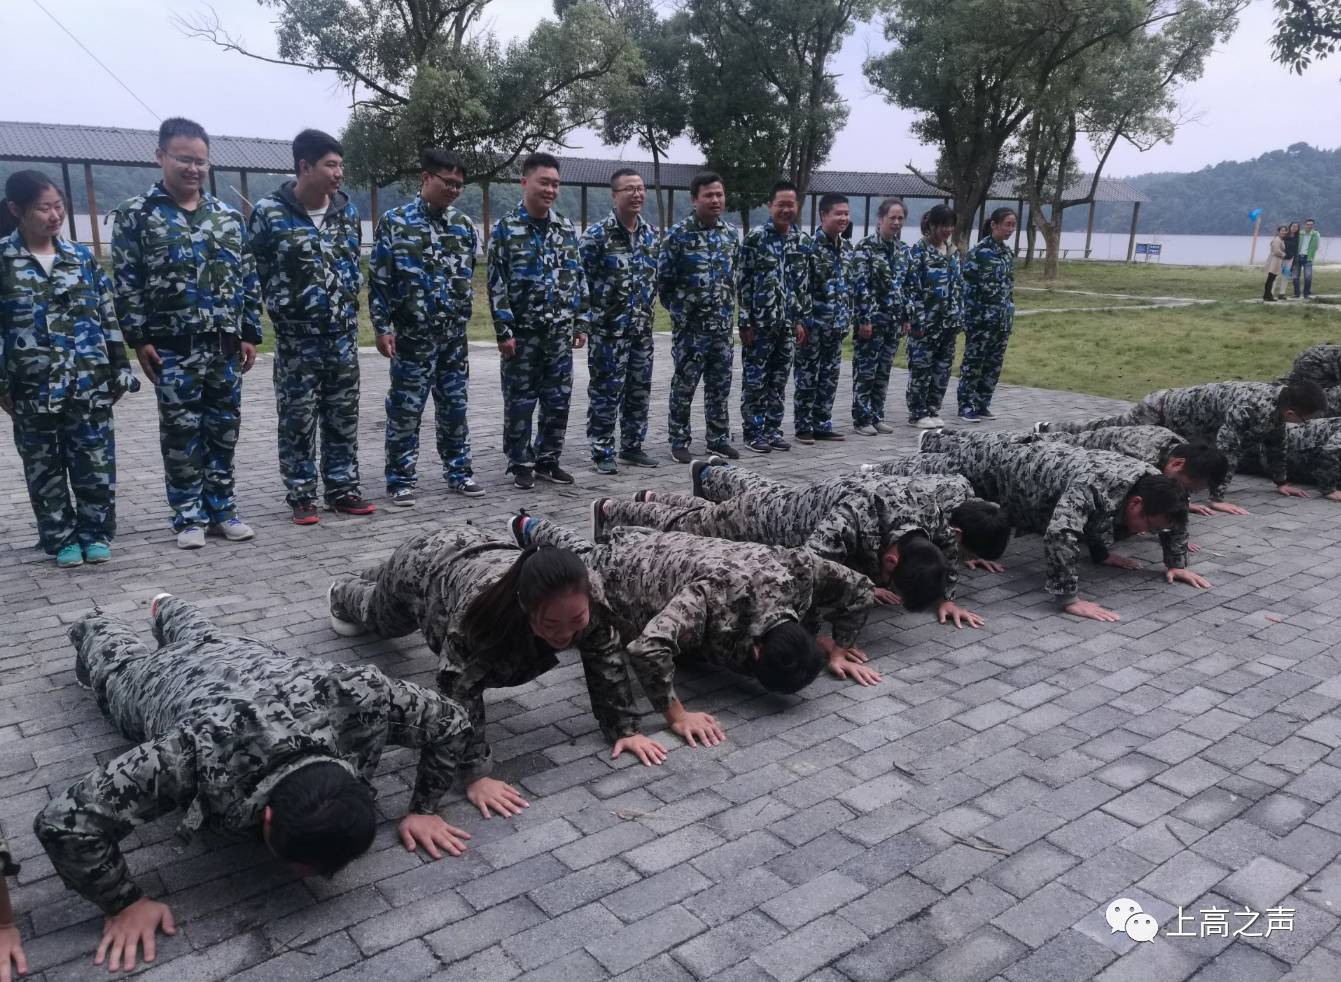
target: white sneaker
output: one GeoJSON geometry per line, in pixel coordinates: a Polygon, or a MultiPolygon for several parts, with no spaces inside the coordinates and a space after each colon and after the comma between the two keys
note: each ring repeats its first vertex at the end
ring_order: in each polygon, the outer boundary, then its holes
{"type": "Polygon", "coordinates": [[[1035,422],[1032,428],[1032,432],[1036,434],[1042,434],[1050,431],[1050,422],[1041,420],[1035,422]]]}
{"type": "Polygon", "coordinates": [[[360,625],[337,617],[333,610],[333,593],[335,585],[334,580],[328,590],[328,607],[331,629],[338,635],[342,637],[353,637],[365,633],[360,625]]]}
{"type": "Polygon", "coordinates": [[[874,425],[866,424],[854,428],[854,433],[865,436],[874,436],[878,435],[878,431],[874,425]]]}
{"type": "Polygon", "coordinates": [[[179,549],[197,549],[205,547],[205,532],[200,526],[191,526],[177,533],[176,542],[179,549]]]}
{"type": "Polygon", "coordinates": [[[943,426],[943,421],[939,421],[934,417],[924,417],[919,419],[912,424],[916,429],[927,430],[939,428],[943,426]]]}
{"type": "Polygon", "coordinates": [[[254,538],[254,531],[239,519],[235,517],[221,523],[209,525],[208,534],[216,537],[220,536],[231,542],[237,542],[246,541],[254,538]]]}
{"type": "Polygon", "coordinates": [[[872,463],[864,463],[860,465],[860,473],[864,475],[870,475],[876,473],[877,469],[876,465],[872,463]]]}
{"type": "Polygon", "coordinates": [[[163,600],[171,598],[173,595],[167,592],[161,592],[152,598],[149,609],[149,613],[151,622],[155,619],[158,606],[163,600]]]}
{"type": "Polygon", "coordinates": [[[874,427],[879,434],[889,434],[895,432],[894,427],[880,419],[874,425],[874,427]]]}
{"type": "Polygon", "coordinates": [[[935,416],[929,417],[929,421],[933,427],[942,428],[946,426],[944,419],[938,415],[933,415],[935,416]]]}

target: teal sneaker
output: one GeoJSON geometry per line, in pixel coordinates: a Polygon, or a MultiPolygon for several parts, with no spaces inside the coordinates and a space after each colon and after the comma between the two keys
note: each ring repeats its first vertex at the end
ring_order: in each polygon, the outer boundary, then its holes
{"type": "Polygon", "coordinates": [[[83,547],[83,557],[85,561],[91,564],[99,564],[108,562],[111,557],[109,544],[96,542],[83,547]]]}
{"type": "Polygon", "coordinates": [[[56,557],[56,565],[61,568],[70,568],[77,567],[83,564],[84,559],[82,550],[79,544],[73,543],[60,548],[56,557]]]}

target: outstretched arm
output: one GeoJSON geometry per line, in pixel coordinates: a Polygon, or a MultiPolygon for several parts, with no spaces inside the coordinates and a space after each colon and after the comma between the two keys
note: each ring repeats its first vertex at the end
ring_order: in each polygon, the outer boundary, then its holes
{"type": "Polygon", "coordinates": [[[697,582],[683,587],[644,628],[640,634],[628,647],[630,661],[654,709],[662,713],[674,732],[693,747],[701,742],[707,747],[724,740],[724,732],[710,714],[686,711],[676,695],[674,688],[674,660],[679,651],[701,648],[704,640],[709,613],[715,602],[713,584],[697,582]]]}

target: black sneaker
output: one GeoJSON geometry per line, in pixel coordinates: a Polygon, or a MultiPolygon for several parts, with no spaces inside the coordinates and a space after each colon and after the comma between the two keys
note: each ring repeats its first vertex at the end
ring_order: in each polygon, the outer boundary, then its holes
{"type": "Polygon", "coordinates": [[[692,457],[688,447],[672,447],[671,453],[672,459],[681,464],[688,464],[692,462],[692,457]]]}
{"type": "Polygon", "coordinates": [[[305,526],[317,524],[321,519],[314,501],[307,500],[294,503],[291,507],[292,511],[292,520],[295,525],[305,526]]]}
{"type": "Polygon", "coordinates": [[[513,479],[514,487],[523,490],[530,490],[534,488],[534,475],[532,469],[528,467],[517,467],[513,473],[513,479]]]}
{"type": "Polygon", "coordinates": [[[477,497],[485,495],[485,489],[471,478],[467,477],[459,480],[449,481],[448,488],[454,492],[469,497],[477,497]]]}
{"type": "Polygon", "coordinates": [[[771,452],[772,448],[768,440],[763,437],[758,437],[745,443],[745,449],[758,454],[766,454],[771,452]]]}
{"type": "Polygon", "coordinates": [[[607,476],[618,475],[618,469],[614,459],[608,458],[600,458],[602,459],[593,460],[592,465],[596,473],[607,476]]]}
{"type": "Polygon", "coordinates": [[[815,437],[811,432],[805,431],[798,431],[793,435],[796,442],[807,445],[812,445],[815,441],[815,437]]]}
{"type": "Polygon", "coordinates": [[[985,420],[990,420],[996,418],[994,414],[987,408],[977,410],[978,419],[985,420]]]}
{"type": "Polygon", "coordinates": [[[326,507],[330,510],[337,513],[356,515],[366,515],[375,512],[375,505],[355,493],[348,492],[326,501],[326,507]]]}
{"type": "Polygon", "coordinates": [[[735,460],[740,459],[740,452],[727,442],[717,444],[709,444],[707,448],[711,454],[715,454],[728,459],[735,460]]]}
{"type": "Polygon", "coordinates": [[[631,450],[624,450],[619,453],[619,459],[633,466],[651,468],[659,466],[659,461],[648,454],[640,448],[631,450]]]}
{"type": "Polygon", "coordinates": [[[534,471],[535,476],[555,484],[570,485],[575,483],[572,475],[561,468],[558,462],[544,464],[539,463],[535,466],[534,471]]]}
{"type": "Polygon", "coordinates": [[[721,457],[714,455],[705,460],[696,460],[691,463],[691,470],[692,492],[695,497],[706,498],[701,485],[701,477],[704,470],[710,466],[722,466],[725,462],[721,457]]]}
{"type": "Polygon", "coordinates": [[[785,452],[791,450],[791,443],[779,434],[769,438],[768,443],[771,449],[775,451],[785,452]]]}
{"type": "Polygon", "coordinates": [[[813,433],[814,440],[821,442],[838,442],[845,441],[846,437],[841,431],[831,430],[818,430],[813,433]]]}
{"type": "Polygon", "coordinates": [[[399,487],[388,492],[391,502],[393,506],[405,508],[414,506],[416,502],[416,498],[414,489],[409,487],[399,487]]]}
{"type": "Polygon", "coordinates": [[[603,497],[592,501],[590,508],[590,530],[592,541],[598,543],[604,541],[606,517],[604,513],[604,505],[608,499],[603,497]]]}

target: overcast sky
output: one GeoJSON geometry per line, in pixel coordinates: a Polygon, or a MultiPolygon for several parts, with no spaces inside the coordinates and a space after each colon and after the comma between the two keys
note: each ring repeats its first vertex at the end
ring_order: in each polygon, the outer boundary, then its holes
{"type": "MultiPolygon", "coordinates": [[[[346,119],[348,95],[330,76],[256,62],[183,37],[172,24],[171,13],[202,9],[195,0],[40,0],[157,114],[193,116],[213,133],[288,138],[307,125],[338,132],[346,119]]],[[[1341,128],[1341,55],[1298,78],[1271,61],[1269,51],[1272,15],[1270,0],[1257,0],[1246,10],[1236,37],[1209,59],[1204,77],[1182,91],[1183,106],[1195,119],[1181,127],[1173,143],[1142,153],[1124,146],[1114,151],[1106,173],[1113,177],[1158,170],[1193,170],[1227,159],[1246,159],[1302,140],[1331,149],[1341,128]]],[[[7,84],[0,91],[0,119],[154,128],[158,121],[82,51],[30,0],[2,0],[7,84]],[[40,81],[69,78],[76,83],[45,87],[40,81]]],[[[879,25],[862,25],[849,40],[834,66],[852,113],[827,166],[855,170],[903,170],[910,161],[920,168],[932,166],[936,152],[908,135],[909,114],[890,105],[868,87],[861,72],[863,59],[886,48],[879,25]]],[[[250,0],[214,0],[222,24],[258,51],[274,54],[273,11],[250,0]]],[[[495,0],[485,24],[503,38],[524,35],[553,10],[550,0],[495,0]]],[[[638,148],[604,149],[593,135],[578,133],[573,142],[587,156],[645,157],[638,148]]],[[[670,156],[679,162],[700,159],[692,145],[680,140],[670,156]]]]}

